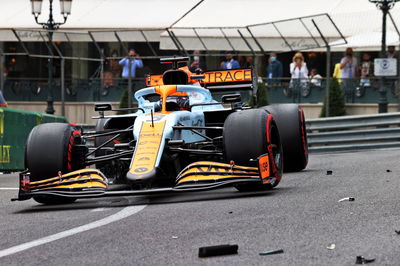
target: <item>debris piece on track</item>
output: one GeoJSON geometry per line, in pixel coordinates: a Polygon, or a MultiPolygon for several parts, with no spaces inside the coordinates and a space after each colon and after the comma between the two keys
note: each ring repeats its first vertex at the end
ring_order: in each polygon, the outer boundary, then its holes
{"type": "Polygon", "coordinates": [[[215,256],[226,255],[237,254],[238,252],[238,245],[218,245],[216,246],[212,246],[200,247],[199,250],[199,257],[206,257],[215,256]]]}
{"type": "Polygon", "coordinates": [[[395,230],[396,233],[400,235],[400,230],[395,230]]]}
{"type": "Polygon", "coordinates": [[[326,173],[326,175],[332,175],[333,173],[333,171],[332,170],[328,170],[326,173]]]}
{"type": "Polygon", "coordinates": [[[276,250],[272,250],[260,252],[259,255],[268,255],[279,254],[284,253],[284,250],[282,249],[278,249],[276,250]]]}
{"type": "Polygon", "coordinates": [[[349,201],[355,201],[355,198],[353,197],[345,197],[347,198],[343,198],[338,201],[338,202],[349,201]]]}
{"type": "Polygon", "coordinates": [[[388,172],[388,173],[393,171],[389,170],[391,169],[387,169],[386,172],[388,172]]]}
{"type": "Polygon", "coordinates": [[[334,250],[336,246],[334,243],[333,243],[329,245],[328,244],[327,249],[332,250],[334,250]]]}
{"type": "Polygon", "coordinates": [[[178,236],[172,236],[172,239],[178,239],[178,236]]]}
{"type": "Polygon", "coordinates": [[[375,261],[375,258],[369,259],[367,259],[362,256],[357,256],[356,259],[356,263],[354,264],[363,264],[370,263],[375,261]]]}

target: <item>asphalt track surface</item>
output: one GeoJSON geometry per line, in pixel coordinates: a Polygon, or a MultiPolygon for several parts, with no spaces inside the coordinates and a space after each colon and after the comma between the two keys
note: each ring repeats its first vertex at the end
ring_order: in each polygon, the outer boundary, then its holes
{"type": "Polygon", "coordinates": [[[75,204],[56,206],[44,206],[33,201],[11,202],[11,198],[16,196],[17,191],[5,189],[18,186],[16,174],[0,176],[0,226],[1,230],[0,245],[0,265],[354,265],[357,255],[377,259],[372,265],[400,265],[400,236],[394,230],[400,230],[400,149],[334,154],[311,155],[308,168],[304,172],[287,174],[277,188],[269,192],[251,193],[239,193],[233,187],[204,192],[144,197],[127,197],[79,200],[75,204]],[[198,247],[220,244],[236,244],[240,247],[237,255],[198,258],[198,247]],[[283,248],[284,254],[260,256],[259,252],[283,248]],[[346,197],[354,197],[356,201],[337,201],[346,197]],[[331,244],[335,244],[335,250],[326,249],[331,244]],[[333,175],[327,175],[327,170],[333,170],[333,175]]]}

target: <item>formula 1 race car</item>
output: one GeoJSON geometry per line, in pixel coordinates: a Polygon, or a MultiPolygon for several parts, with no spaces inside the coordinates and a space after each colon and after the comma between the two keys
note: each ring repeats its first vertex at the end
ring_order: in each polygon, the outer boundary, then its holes
{"type": "Polygon", "coordinates": [[[96,104],[95,109],[99,114],[95,132],[83,132],[73,125],[64,123],[52,123],[42,124],[33,128],[27,140],[25,154],[25,162],[26,170],[20,174],[20,188],[17,200],[34,199],[38,202],[46,204],[68,203],[80,198],[139,195],[155,193],[207,190],[230,185],[241,191],[250,191],[270,189],[278,185],[282,177],[282,171],[300,171],[306,167],[308,160],[308,150],[303,110],[297,104],[279,104],[253,109],[241,103],[241,94],[224,94],[219,102],[213,99],[210,91],[239,91],[253,88],[255,78],[252,69],[241,69],[193,73],[186,67],[179,68],[178,64],[188,62],[186,57],[161,59],[161,63],[171,63],[173,68],[160,75],[147,76],[146,82],[148,87],[138,90],[135,95],[138,105],[134,113],[115,115],[104,115],[108,111],[114,111],[109,103],[96,104]]]}

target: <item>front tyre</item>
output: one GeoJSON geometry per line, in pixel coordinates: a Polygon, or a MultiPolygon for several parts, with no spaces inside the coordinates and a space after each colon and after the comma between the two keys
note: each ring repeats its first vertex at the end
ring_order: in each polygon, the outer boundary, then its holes
{"type": "Polygon", "coordinates": [[[280,135],[283,148],[283,163],[285,172],[297,172],[305,169],[308,163],[308,149],[306,128],[303,110],[298,104],[278,104],[263,107],[262,108],[273,115],[279,130],[280,135]]]}
{"type": "MultiPolygon", "coordinates": [[[[84,159],[84,154],[77,152],[76,144],[81,144],[82,141],[80,132],[70,125],[65,123],[46,123],[34,127],[30,133],[27,140],[25,154],[25,168],[28,169],[31,175],[30,178],[31,181],[38,181],[57,176],[59,171],[63,174],[82,168],[84,159]]],[[[75,201],[75,199],[48,196],[35,196],[34,198],[37,202],[45,204],[52,204],[69,203],[75,201]]]]}
{"type": "Polygon", "coordinates": [[[260,155],[268,153],[270,160],[270,168],[274,177],[269,184],[243,184],[235,186],[239,191],[252,191],[270,189],[278,185],[282,176],[282,149],[278,129],[272,115],[261,109],[252,109],[233,113],[229,115],[224,124],[223,142],[224,146],[225,158],[227,162],[232,160],[239,165],[256,167],[258,165],[251,159],[257,159],[260,155]]]}

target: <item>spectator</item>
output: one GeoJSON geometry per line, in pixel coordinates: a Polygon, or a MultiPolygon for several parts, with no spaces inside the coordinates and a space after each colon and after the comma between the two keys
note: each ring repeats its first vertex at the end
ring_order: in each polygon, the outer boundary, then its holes
{"type": "Polygon", "coordinates": [[[225,70],[236,69],[240,68],[240,65],[238,61],[234,59],[232,54],[228,53],[226,56],[226,61],[222,61],[221,64],[221,69],[225,70]]]}
{"type": "Polygon", "coordinates": [[[245,68],[249,68],[254,67],[254,58],[251,56],[247,56],[246,59],[246,61],[243,67],[245,68]]]}
{"type": "Polygon", "coordinates": [[[293,61],[290,65],[290,70],[291,78],[289,86],[290,91],[293,91],[301,93],[304,96],[309,94],[308,82],[308,70],[302,54],[303,53],[297,52],[294,56],[292,60],[293,61]]]}
{"type": "Polygon", "coordinates": [[[253,57],[249,56],[240,56],[238,61],[239,61],[241,69],[242,68],[250,68],[254,66],[254,61],[253,57]]]}
{"type": "Polygon", "coordinates": [[[282,64],[277,58],[277,54],[273,52],[274,53],[270,53],[266,70],[267,78],[270,79],[281,78],[283,75],[283,69],[282,64]]]}
{"type": "Polygon", "coordinates": [[[352,48],[347,48],[345,54],[345,56],[341,59],[340,63],[341,75],[342,84],[342,88],[344,91],[348,100],[351,99],[351,102],[354,102],[354,97],[353,90],[355,86],[354,85],[354,80],[356,76],[357,59],[353,57],[353,52],[352,48]]]}
{"type": "Polygon", "coordinates": [[[112,59],[109,59],[108,62],[108,69],[113,75],[113,77],[117,77],[119,74],[121,70],[121,66],[119,65],[119,61],[121,61],[117,59],[118,55],[118,54],[117,50],[113,50],[111,54],[112,59]]]}
{"type": "Polygon", "coordinates": [[[313,68],[310,73],[310,78],[309,76],[310,82],[310,83],[312,86],[321,87],[322,80],[322,76],[318,73],[317,69],[313,68]]]}
{"type": "Polygon", "coordinates": [[[0,107],[8,107],[8,104],[5,99],[1,90],[0,91],[0,107]]]}
{"type": "Polygon", "coordinates": [[[395,49],[395,46],[388,46],[387,57],[388,58],[398,58],[398,54],[395,49]]]}
{"type": "Polygon", "coordinates": [[[340,63],[336,63],[334,67],[333,78],[336,78],[340,85],[341,81],[341,72],[340,63]]]}
{"type": "Polygon", "coordinates": [[[397,59],[397,77],[388,77],[385,83],[386,83],[386,85],[395,95],[399,95],[399,87],[400,83],[399,82],[400,64],[399,55],[397,51],[396,53],[395,46],[392,45],[387,47],[388,49],[387,54],[387,58],[390,58],[397,59]]]}
{"type": "Polygon", "coordinates": [[[246,62],[246,56],[238,56],[237,59],[238,63],[239,61],[240,68],[245,68],[246,62]]]}
{"type": "Polygon", "coordinates": [[[200,72],[200,73],[205,71],[206,67],[206,65],[204,61],[200,56],[200,52],[197,50],[193,52],[193,57],[189,64],[189,70],[193,73],[200,72]]]}
{"type": "Polygon", "coordinates": [[[360,78],[361,76],[360,82],[360,86],[364,87],[368,87],[371,86],[370,83],[370,79],[369,79],[372,75],[373,67],[373,63],[369,54],[367,53],[363,53],[362,60],[362,61],[359,68],[360,70],[360,78]]]}
{"type": "Polygon", "coordinates": [[[136,53],[134,49],[130,49],[129,54],[124,58],[119,61],[119,64],[122,65],[123,68],[122,73],[122,77],[127,79],[128,77],[129,79],[129,73],[131,78],[135,78],[136,76],[136,68],[141,68],[143,67],[143,63],[139,56],[140,55],[136,53]],[[129,64],[131,64],[131,68],[129,71],[129,64]]]}

